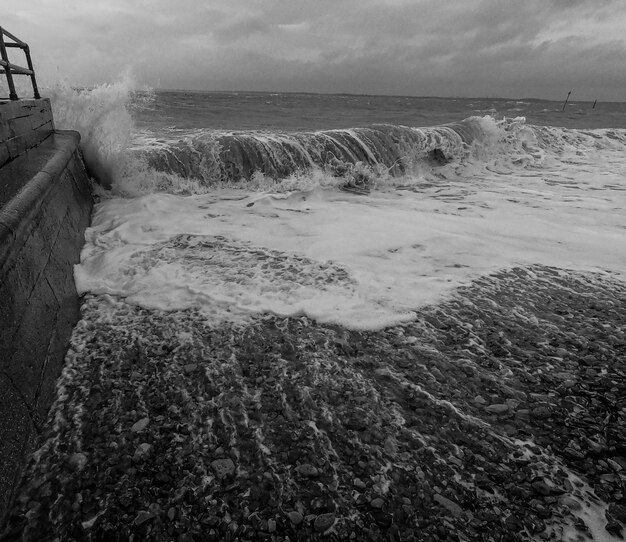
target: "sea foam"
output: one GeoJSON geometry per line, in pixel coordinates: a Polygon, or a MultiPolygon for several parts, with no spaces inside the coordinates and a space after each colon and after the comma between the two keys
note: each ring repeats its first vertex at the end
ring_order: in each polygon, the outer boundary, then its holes
{"type": "Polygon", "coordinates": [[[58,127],[79,129],[87,167],[96,176],[102,173],[113,185],[96,208],[76,276],[79,292],[121,296],[131,303],[166,310],[200,307],[212,321],[247,319],[258,314],[303,315],[355,329],[379,328],[411,319],[416,308],[440,300],[459,286],[481,275],[520,264],[543,264],[589,271],[607,271],[622,277],[626,257],[619,247],[626,245],[623,217],[626,211],[624,130],[579,130],[528,125],[524,118],[471,117],[462,122],[428,128],[391,126],[291,133],[195,131],[192,137],[175,141],[136,132],[133,122],[132,107],[150,107],[150,92],[137,97],[133,86],[127,81],[86,90],[61,89],[52,95],[58,127]],[[224,178],[232,154],[249,167],[271,155],[272,170],[250,169],[249,174],[224,178]],[[155,171],[154,157],[168,155],[179,170],[155,171]],[[306,157],[298,167],[280,169],[288,152],[306,157]],[[184,164],[198,164],[200,175],[189,175],[184,164]],[[238,144],[225,153],[225,144],[238,144]],[[334,159],[325,162],[332,147],[334,159]]]}

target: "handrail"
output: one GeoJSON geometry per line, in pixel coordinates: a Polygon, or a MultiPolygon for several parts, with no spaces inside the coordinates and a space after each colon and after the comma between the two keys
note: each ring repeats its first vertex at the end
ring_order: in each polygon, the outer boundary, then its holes
{"type": "Polygon", "coordinates": [[[34,98],[39,99],[40,97],[36,81],[34,69],[30,55],[29,46],[24,42],[20,40],[0,26],[0,68],[0,74],[4,73],[6,78],[9,89],[9,96],[11,100],[18,100],[13,79],[13,75],[26,75],[30,76],[33,88],[34,98]],[[19,48],[23,50],[27,61],[27,68],[12,64],[9,60],[7,52],[7,48],[19,48]],[[5,36],[13,41],[5,42],[5,36]]]}

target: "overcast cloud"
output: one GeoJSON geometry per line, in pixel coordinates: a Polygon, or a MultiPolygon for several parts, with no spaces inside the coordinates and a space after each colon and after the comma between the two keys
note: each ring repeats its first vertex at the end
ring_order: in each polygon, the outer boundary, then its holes
{"type": "Polygon", "coordinates": [[[418,95],[563,98],[570,89],[576,99],[626,101],[626,2],[622,0],[192,0],[3,0],[0,10],[0,25],[29,43],[37,69],[46,83],[63,76],[70,84],[89,85],[113,80],[128,68],[140,84],[158,88],[335,92],[418,95]]]}

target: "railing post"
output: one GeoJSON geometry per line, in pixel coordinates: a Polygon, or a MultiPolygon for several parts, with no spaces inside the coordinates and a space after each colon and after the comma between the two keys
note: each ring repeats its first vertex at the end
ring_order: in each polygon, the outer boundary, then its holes
{"type": "Polygon", "coordinates": [[[40,97],[36,81],[34,69],[31,58],[30,53],[29,47],[27,44],[24,49],[25,54],[27,62],[28,69],[32,72],[31,77],[30,75],[33,88],[34,96],[35,99],[40,99],[40,97]]]}
{"type": "Polygon", "coordinates": [[[9,90],[9,96],[11,100],[17,100],[18,98],[16,93],[11,71],[10,67],[8,66],[9,62],[7,53],[4,41],[4,32],[1,26],[0,29],[0,55],[3,61],[7,62],[7,66],[5,66],[5,73],[9,90]]]}

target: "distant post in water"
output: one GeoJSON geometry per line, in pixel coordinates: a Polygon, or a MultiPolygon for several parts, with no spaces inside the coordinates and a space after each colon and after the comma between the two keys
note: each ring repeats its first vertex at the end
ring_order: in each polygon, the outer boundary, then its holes
{"type": "Polygon", "coordinates": [[[562,108],[562,110],[563,112],[565,108],[567,104],[567,103],[572,92],[573,91],[569,91],[566,98],[562,108]]]}
{"type": "Polygon", "coordinates": [[[597,99],[596,99],[593,104],[592,109],[595,109],[597,103],[597,99]]]}

